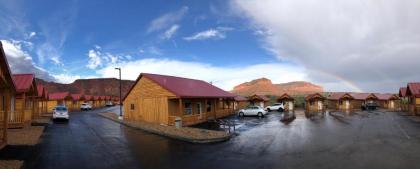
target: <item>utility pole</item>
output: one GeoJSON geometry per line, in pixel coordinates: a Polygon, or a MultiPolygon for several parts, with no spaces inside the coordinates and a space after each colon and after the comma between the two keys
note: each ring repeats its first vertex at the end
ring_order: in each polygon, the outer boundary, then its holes
{"type": "Polygon", "coordinates": [[[114,68],[119,71],[119,102],[120,110],[118,119],[121,120],[123,119],[122,110],[122,87],[121,72],[121,68],[114,68]]]}

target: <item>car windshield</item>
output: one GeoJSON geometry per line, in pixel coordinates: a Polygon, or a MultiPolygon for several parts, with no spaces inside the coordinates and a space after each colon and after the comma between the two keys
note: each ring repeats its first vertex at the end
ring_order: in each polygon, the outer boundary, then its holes
{"type": "Polygon", "coordinates": [[[55,109],[58,111],[67,111],[67,108],[65,107],[56,107],[55,109]]]}

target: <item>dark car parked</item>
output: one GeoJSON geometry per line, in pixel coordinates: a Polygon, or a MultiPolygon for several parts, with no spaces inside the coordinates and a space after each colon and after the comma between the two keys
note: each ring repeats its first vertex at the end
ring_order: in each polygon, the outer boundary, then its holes
{"type": "Polygon", "coordinates": [[[368,103],[364,104],[361,106],[362,110],[375,110],[379,107],[377,103],[373,102],[372,103],[368,103]]]}

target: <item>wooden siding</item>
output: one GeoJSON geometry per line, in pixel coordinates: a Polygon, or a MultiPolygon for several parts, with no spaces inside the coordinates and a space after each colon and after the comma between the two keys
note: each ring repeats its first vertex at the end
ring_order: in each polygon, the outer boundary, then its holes
{"type": "Polygon", "coordinates": [[[145,121],[153,123],[162,124],[168,125],[169,115],[169,108],[168,97],[175,97],[175,95],[154,82],[146,77],[142,77],[134,87],[124,101],[124,119],[131,121],[145,121]]]}
{"type": "Polygon", "coordinates": [[[53,109],[58,105],[58,101],[56,100],[51,100],[47,102],[47,112],[53,112],[53,109]]]}
{"type": "Polygon", "coordinates": [[[11,88],[1,88],[0,91],[0,150],[4,146],[6,145],[7,139],[8,118],[8,113],[9,115],[12,110],[11,111],[12,96],[14,95],[10,89],[11,88]]]}
{"type": "Polygon", "coordinates": [[[317,99],[313,99],[315,100],[306,101],[305,105],[307,113],[308,112],[309,113],[324,112],[325,110],[326,105],[324,100],[317,99]],[[318,104],[320,103],[321,105],[318,104]]]}

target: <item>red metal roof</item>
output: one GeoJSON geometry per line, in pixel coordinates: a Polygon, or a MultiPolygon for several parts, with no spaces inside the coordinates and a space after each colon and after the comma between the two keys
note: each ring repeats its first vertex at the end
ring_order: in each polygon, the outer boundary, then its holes
{"type": "Polygon", "coordinates": [[[0,40],[0,68],[5,75],[6,80],[11,84],[10,86],[14,92],[16,90],[15,87],[16,86],[14,80],[13,80],[9,65],[7,59],[6,55],[3,48],[2,42],[0,40]]]}
{"type": "Polygon", "coordinates": [[[408,83],[407,88],[407,95],[411,95],[416,97],[420,97],[420,82],[415,82],[411,83],[408,83]]]}
{"type": "Polygon", "coordinates": [[[75,101],[85,99],[85,97],[81,94],[71,94],[72,99],[75,101]]]}
{"type": "Polygon", "coordinates": [[[401,97],[405,97],[406,96],[407,88],[405,87],[401,87],[399,91],[399,96],[401,97]]]}
{"type": "Polygon", "coordinates": [[[49,96],[49,100],[62,100],[67,98],[71,98],[70,94],[68,93],[70,92],[61,92],[57,93],[50,93],[49,96]]]}
{"type": "Polygon", "coordinates": [[[313,93],[315,94],[311,94],[305,97],[306,102],[307,101],[312,100],[317,98],[321,99],[325,99],[325,98],[322,94],[318,93],[313,93]]]}
{"type": "Polygon", "coordinates": [[[44,88],[42,84],[37,84],[38,97],[42,97],[44,92],[44,88]]]}
{"type": "Polygon", "coordinates": [[[350,93],[351,96],[356,100],[366,100],[366,98],[372,93],[350,93]]]}
{"type": "Polygon", "coordinates": [[[14,74],[13,76],[13,80],[15,84],[16,91],[19,92],[28,92],[30,89],[34,81],[34,75],[32,74],[14,74]]]}
{"type": "Polygon", "coordinates": [[[136,82],[124,98],[125,99],[130,92],[142,77],[146,77],[174,94],[178,97],[187,98],[232,98],[232,100],[235,96],[234,94],[227,92],[213,85],[201,80],[191,79],[179,77],[163,75],[145,73],[141,73],[136,82]]]}
{"type": "Polygon", "coordinates": [[[84,95],[86,101],[87,99],[88,101],[92,99],[93,97],[90,95],[84,95]]]}
{"type": "Polygon", "coordinates": [[[398,99],[395,94],[388,94],[390,93],[383,94],[379,93],[375,93],[375,97],[376,95],[378,99],[381,100],[387,100],[398,99]]]}
{"type": "Polygon", "coordinates": [[[102,98],[99,96],[93,96],[93,100],[100,100],[102,98]]]}
{"type": "Polygon", "coordinates": [[[286,93],[282,94],[277,100],[284,100],[286,99],[290,100],[294,100],[294,98],[288,94],[286,93]]]}
{"type": "Polygon", "coordinates": [[[237,101],[248,101],[248,99],[242,96],[239,95],[235,97],[234,100],[237,101]]]}

